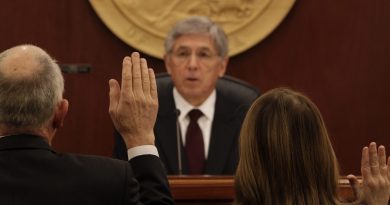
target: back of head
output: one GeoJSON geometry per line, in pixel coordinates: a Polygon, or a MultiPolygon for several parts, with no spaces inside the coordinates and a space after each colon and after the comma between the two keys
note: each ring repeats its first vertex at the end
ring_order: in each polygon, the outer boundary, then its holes
{"type": "Polygon", "coordinates": [[[44,125],[52,115],[57,104],[62,99],[62,95],[64,88],[64,81],[59,67],[47,53],[38,47],[31,45],[21,45],[8,49],[0,54],[0,125],[10,130],[22,131],[27,131],[37,129],[44,125]]]}
{"type": "Polygon", "coordinates": [[[177,22],[168,34],[165,43],[165,52],[168,53],[172,52],[174,41],[182,35],[191,34],[206,34],[210,35],[213,40],[217,50],[219,56],[224,57],[228,56],[228,42],[227,37],[222,28],[213,22],[208,18],[204,16],[194,16],[177,22]]]}
{"type": "Polygon", "coordinates": [[[269,91],[256,100],[248,112],[241,131],[240,140],[240,160],[236,175],[236,204],[291,205],[335,204],[338,175],[337,161],[321,115],[317,107],[308,98],[301,94],[287,89],[280,88],[269,91]]]}

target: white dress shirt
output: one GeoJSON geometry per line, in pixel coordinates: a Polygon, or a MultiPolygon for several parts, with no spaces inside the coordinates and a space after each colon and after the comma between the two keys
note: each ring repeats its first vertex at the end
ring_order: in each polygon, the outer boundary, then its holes
{"type": "Polygon", "coordinates": [[[158,153],[157,148],[153,145],[142,145],[140,146],[134,147],[127,150],[128,158],[128,160],[132,160],[131,159],[141,155],[152,155],[159,156],[158,153]]]}
{"type": "Polygon", "coordinates": [[[216,89],[210,95],[201,105],[196,107],[192,105],[182,97],[179,93],[175,87],[173,90],[173,97],[175,102],[176,108],[180,110],[180,115],[178,120],[180,125],[182,141],[184,146],[185,146],[186,131],[190,121],[188,114],[192,109],[199,109],[203,114],[198,120],[198,124],[202,132],[204,145],[205,157],[207,160],[210,142],[212,125],[215,110],[216,94],[216,89]]]}

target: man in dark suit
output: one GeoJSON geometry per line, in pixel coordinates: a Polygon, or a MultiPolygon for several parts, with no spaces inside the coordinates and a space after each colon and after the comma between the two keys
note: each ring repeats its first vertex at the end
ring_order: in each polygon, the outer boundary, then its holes
{"type": "Polygon", "coordinates": [[[121,86],[113,79],[109,81],[110,89],[110,102],[109,113],[116,128],[121,134],[128,149],[129,162],[101,157],[58,153],[52,149],[50,145],[57,129],[61,127],[68,109],[68,101],[62,98],[64,87],[64,82],[60,69],[53,59],[44,51],[36,46],[28,45],[22,45],[6,50],[0,54],[0,192],[0,204],[83,204],[173,204],[165,172],[154,145],[154,138],[153,129],[158,107],[157,92],[153,70],[147,68],[146,60],[140,58],[138,53],[133,53],[131,57],[125,57],[123,61],[122,82],[121,86]]]}
{"type": "MultiPolygon", "coordinates": [[[[238,149],[237,145],[239,133],[243,119],[251,103],[260,94],[256,92],[251,96],[243,98],[239,95],[233,94],[228,89],[217,85],[218,81],[225,73],[228,62],[228,44],[226,35],[221,28],[206,17],[191,17],[177,23],[168,34],[165,44],[165,54],[164,59],[166,68],[171,77],[173,83],[162,84],[158,82],[159,99],[160,105],[156,125],[154,130],[156,135],[156,145],[169,174],[199,174],[230,175],[235,173],[238,160],[238,149]],[[180,129],[176,131],[176,122],[180,129]],[[175,139],[179,134],[179,140],[175,139]]],[[[124,144],[117,134],[114,155],[119,158],[126,159],[124,144]]]]}

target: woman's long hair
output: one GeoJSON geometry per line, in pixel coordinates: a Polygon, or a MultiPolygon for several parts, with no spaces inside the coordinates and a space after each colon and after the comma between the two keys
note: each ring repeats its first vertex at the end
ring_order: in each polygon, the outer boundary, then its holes
{"type": "Polygon", "coordinates": [[[328,135],[324,122],[318,109],[308,98],[301,94],[285,88],[279,88],[267,92],[254,102],[247,114],[240,135],[240,159],[235,179],[236,199],[235,204],[285,205],[333,205],[337,203],[338,163],[328,135]]]}

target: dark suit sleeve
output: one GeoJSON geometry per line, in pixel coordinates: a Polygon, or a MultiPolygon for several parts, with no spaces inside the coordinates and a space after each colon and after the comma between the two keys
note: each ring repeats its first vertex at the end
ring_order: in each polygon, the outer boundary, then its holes
{"type": "Polygon", "coordinates": [[[123,139],[121,135],[116,131],[115,130],[114,137],[114,145],[113,156],[114,158],[127,161],[128,159],[127,152],[127,148],[123,139]]]}
{"type": "Polygon", "coordinates": [[[133,202],[139,201],[142,204],[174,204],[172,196],[170,190],[168,181],[167,176],[162,164],[161,160],[157,156],[151,155],[142,155],[132,159],[129,161],[135,178],[138,182],[139,186],[134,186],[136,182],[129,177],[128,178],[129,183],[127,188],[128,192],[128,204],[138,204],[133,202]],[[133,187],[137,187],[140,189],[137,190],[133,187]]]}

